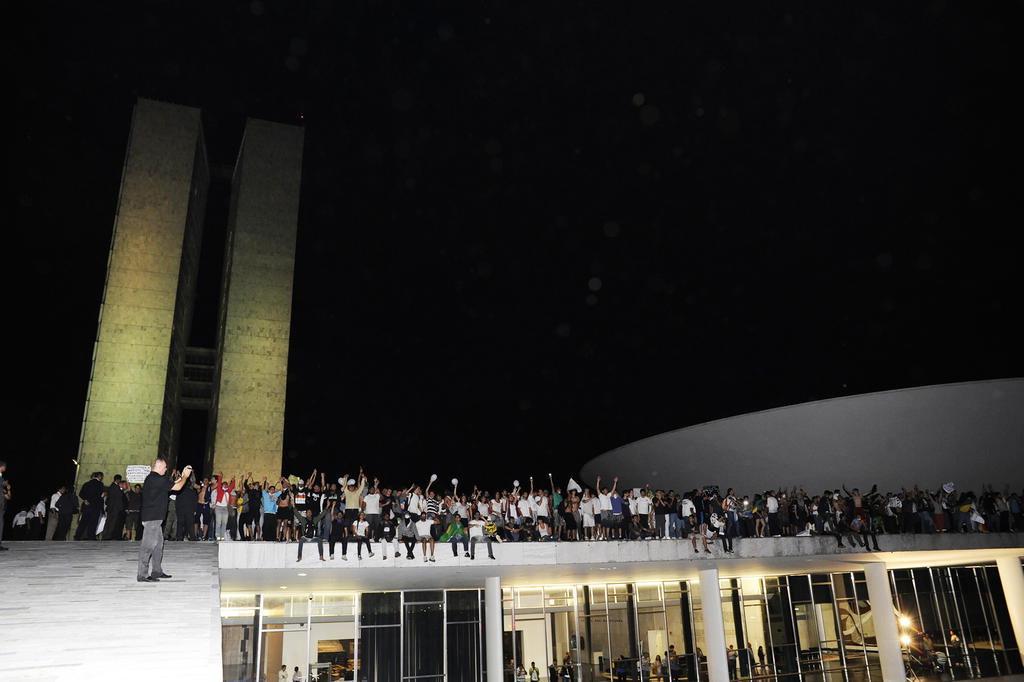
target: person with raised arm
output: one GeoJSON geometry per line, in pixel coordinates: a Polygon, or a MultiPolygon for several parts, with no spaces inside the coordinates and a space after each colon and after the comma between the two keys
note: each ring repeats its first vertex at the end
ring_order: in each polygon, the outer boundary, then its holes
{"type": "Polygon", "coordinates": [[[349,478],[345,479],[345,487],[343,493],[345,504],[343,531],[348,538],[354,534],[353,525],[358,519],[362,504],[362,497],[365,490],[367,480],[362,468],[360,465],[357,478],[349,478]]]}
{"type": "Polygon", "coordinates": [[[162,564],[163,545],[164,541],[161,525],[167,513],[169,495],[180,490],[185,486],[192,471],[191,464],[185,467],[180,478],[173,482],[166,475],[168,462],[159,456],[154,462],[150,472],[143,484],[140,517],[143,528],[143,536],[140,544],[137,574],[137,582],[158,583],[160,579],[172,577],[163,571],[162,564]]]}
{"type": "Polygon", "coordinates": [[[413,522],[418,521],[422,512],[422,488],[413,482],[404,492],[403,495],[407,500],[406,510],[413,522]]]}
{"type": "Polygon", "coordinates": [[[217,541],[230,540],[227,531],[227,525],[229,514],[228,504],[232,493],[235,490],[237,479],[233,477],[230,482],[225,481],[222,473],[216,473],[212,502],[214,517],[214,536],[217,541]]]}

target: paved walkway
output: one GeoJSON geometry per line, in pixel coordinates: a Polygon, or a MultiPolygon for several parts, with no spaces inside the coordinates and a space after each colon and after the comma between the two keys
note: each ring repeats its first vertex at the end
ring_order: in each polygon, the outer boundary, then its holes
{"type": "Polygon", "coordinates": [[[0,680],[83,681],[137,679],[152,682],[167,680],[220,680],[222,675],[217,548],[213,543],[166,543],[163,569],[174,577],[155,585],[136,582],[138,542],[10,542],[10,551],[0,553],[0,631],[4,640],[0,652],[0,680]]]}

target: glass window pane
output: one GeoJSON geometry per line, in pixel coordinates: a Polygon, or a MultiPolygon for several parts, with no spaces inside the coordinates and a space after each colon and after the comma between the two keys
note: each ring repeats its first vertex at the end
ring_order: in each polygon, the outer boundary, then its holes
{"type": "Polygon", "coordinates": [[[479,682],[481,677],[480,640],[480,630],[479,623],[466,623],[460,624],[448,625],[447,642],[447,681],[452,682],[479,682]]]}
{"type": "Polygon", "coordinates": [[[227,625],[222,628],[222,654],[223,678],[225,682],[233,682],[252,679],[255,675],[256,661],[255,663],[256,645],[254,637],[255,627],[251,625],[227,625]]]}
{"type": "Polygon", "coordinates": [[[525,609],[543,609],[543,589],[539,587],[531,588],[515,588],[516,599],[515,606],[516,610],[525,609]]]}
{"type": "Polygon", "coordinates": [[[444,592],[441,590],[431,590],[427,591],[404,591],[404,600],[406,603],[421,602],[435,603],[444,601],[444,592]]]}
{"type": "Polygon", "coordinates": [[[400,642],[401,628],[397,627],[388,627],[361,628],[359,644],[359,681],[374,682],[393,682],[400,679],[400,661],[401,657],[400,642]]]}
{"type": "Polygon", "coordinates": [[[311,601],[310,606],[311,615],[315,617],[342,616],[353,616],[355,608],[355,599],[356,595],[350,593],[348,594],[316,594],[311,601]]]}
{"type": "Polygon", "coordinates": [[[478,622],[480,618],[479,609],[480,599],[479,590],[450,590],[445,593],[446,597],[446,615],[448,623],[469,622],[478,622]]]}
{"type": "Polygon", "coordinates": [[[550,655],[561,665],[569,664],[574,666],[580,661],[579,636],[576,625],[575,613],[571,608],[549,614],[549,626],[551,630],[550,637],[553,648],[550,655]]]}
{"type": "Polygon", "coordinates": [[[401,595],[397,592],[387,593],[361,593],[360,622],[361,626],[386,625],[396,625],[400,624],[401,595]]]}
{"type": "Polygon", "coordinates": [[[809,579],[807,575],[788,576],[788,584],[791,598],[794,603],[801,602],[806,602],[811,600],[809,579]]]}
{"type": "Polygon", "coordinates": [[[315,673],[319,681],[355,680],[355,623],[350,622],[318,622],[310,625],[310,634],[309,671],[304,675],[304,679],[311,679],[315,673]]]}
{"type": "Polygon", "coordinates": [[[589,597],[589,613],[581,613],[581,654],[584,679],[593,680],[611,678],[611,656],[608,638],[608,623],[605,600],[604,586],[586,586],[585,589],[589,597]]]}
{"type": "Polygon", "coordinates": [[[308,614],[309,601],[308,596],[301,595],[293,596],[265,596],[263,600],[263,616],[264,622],[287,622],[291,619],[300,619],[304,621],[308,614]]]}
{"type": "Polygon", "coordinates": [[[833,588],[836,599],[846,599],[854,597],[852,576],[848,573],[833,574],[833,588]]]}
{"type": "Polygon", "coordinates": [[[303,675],[307,668],[308,659],[307,644],[307,633],[305,627],[279,625],[274,629],[263,632],[261,636],[260,665],[261,674],[268,680],[278,679],[279,674],[283,669],[292,675],[296,666],[303,675]]]}
{"type": "Polygon", "coordinates": [[[444,652],[443,611],[441,603],[406,603],[403,624],[403,647],[404,677],[442,675],[444,668],[443,656],[444,652]]]}

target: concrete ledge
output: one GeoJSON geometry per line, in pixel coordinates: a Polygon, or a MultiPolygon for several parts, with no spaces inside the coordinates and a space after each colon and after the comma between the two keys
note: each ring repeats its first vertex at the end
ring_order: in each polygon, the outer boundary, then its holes
{"type": "MultiPolygon", "coordinates": [[[[835,557],[850,555],[861,557],[867,554],[863,548],[837,548],[835,539],[829,536],[735,539],[733,555],[724,554],[720,543],[712,544],[712,553],[694,552],[688,540],[524,543],[494,543],[495,564],[505,566],[659,562],[663,561],[724,562],[752,559],[835,557]]],[[[415,551],[417,562],[395,557],[389,547],[389,560],[382,560],[379,546],[375,545],[375,557],[357,561],[354,548],[350,549],[349,562],[340,561],[341,543],[336,546],[337,559],[331,562],[319,562],[315,544],[305,544],[303,562],[296,563],[298,543],[254,542],[237,542],[219,544],[219,564],[221,569],[292,568],[317,568],[324,566],[348,570],[370,570],[411,568],[423,563],[419,547],[415,551]]],[[[950,551],[1024,548],[1024,534],[1006,533],[983,534],[886,535],[878,538],[883,555],[905,552],[946,552],[950,551]]],[[[486,546],[478,545],[476,561],[460,556],[452,557],[450,545],[437,544],[435,565],[473,567],[489,561],[486,557],[486,546]]]]}

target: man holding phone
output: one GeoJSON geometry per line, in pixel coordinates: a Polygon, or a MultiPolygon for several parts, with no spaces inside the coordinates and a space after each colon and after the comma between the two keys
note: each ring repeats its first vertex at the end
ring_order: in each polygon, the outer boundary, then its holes
{"type": "Polygon", "coordinates": [[[162,569],[163,538],[162,525],[167,513],[169,494],[182,490],[193,470],[190,465],[185,467],[179,478],[172,483],[167,474],[167,462],[161,456],[154,461],[151,471],[143,482],[140,518],[143,528],[143,536],[140,544],[137,582],[159,582],[159,578],[171,578],[162,569]]]}

